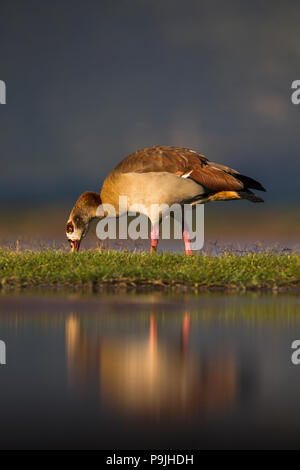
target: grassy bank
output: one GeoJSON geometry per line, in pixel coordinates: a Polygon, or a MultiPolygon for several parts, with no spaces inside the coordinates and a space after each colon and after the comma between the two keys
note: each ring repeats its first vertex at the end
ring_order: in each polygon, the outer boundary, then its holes
{"type": "Polygon", "coordinates": [[[143,288],[152,287],[169,289],[176,286],[201,290],[208,289],[238,289],[242,290],[253,289],[300,289],[300,257],[296,254],[289,255],[273,253],[238,255],[228,253],[221,256],[214,256],[194,255],[186,258],[183,254],[165,253],[161,255],[152,255],[148,253],[134,254],[126,252],[88,251],[73,254],[56,251],[33,252],[27,251],[18,253],[0,249],[0,284],[3,290],[26,287],[47,286],[58,286],[86,287],[96,290],[104,286],[131,287],[143,288]]]}

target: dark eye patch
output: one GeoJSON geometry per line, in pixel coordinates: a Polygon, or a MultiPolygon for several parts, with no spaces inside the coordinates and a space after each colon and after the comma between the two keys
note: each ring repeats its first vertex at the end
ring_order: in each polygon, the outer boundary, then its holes
{"type": "Polygon", "coordinates": [[[72,222],[68,222],[66,226],[66,232],[69,233],[73,233],[74,229],[72,222]]]}
{"type": "Polygon", "coordinates": [[[80,216],[75,216],[74,220],[76,224],[80,224],[81,222],[82,221],[80,216]]]}
{"type": "Polygon", "coordinates": [[[78,216],[75,216],[73,220],[74,220],[75,226],[79,228],[83,226],[84,226],[83,220],[80,216],[76,215],[78,216]]]}

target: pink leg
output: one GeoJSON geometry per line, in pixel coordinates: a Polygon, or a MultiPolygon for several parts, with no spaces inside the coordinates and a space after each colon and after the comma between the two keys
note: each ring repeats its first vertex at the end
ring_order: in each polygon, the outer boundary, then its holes
{"type": "Polygon", "coordinates": [[[184,240],[185,246],[185,254],[187,255],[191,255],[192,253],[190,237],[190,234],[188,230],[184,228],[184,223],[183,221],[182,228],[182,232],[184,240]]]}
{"type": "Polygon", "coordinates": [[[159,235],[159,226],[155,225],[152,230],[151,233],[151,244],[150,253],[157,252],[158,241],[159,235]]]}

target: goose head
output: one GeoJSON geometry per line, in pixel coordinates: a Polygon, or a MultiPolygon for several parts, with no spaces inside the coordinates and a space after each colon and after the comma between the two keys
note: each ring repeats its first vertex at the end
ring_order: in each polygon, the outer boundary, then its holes
{"type": "Polygon", "coordinates": [[[94,218],[98,217],[97,211],[101,205],[101,199],[98,193],[88,191],[80,195],[80,196],[72,209],[66,225],[66,236],[71,248],[71,252],[76,252],[79,250],[81,242],[87,234],[89,229],[90,223],[94,218]]]}

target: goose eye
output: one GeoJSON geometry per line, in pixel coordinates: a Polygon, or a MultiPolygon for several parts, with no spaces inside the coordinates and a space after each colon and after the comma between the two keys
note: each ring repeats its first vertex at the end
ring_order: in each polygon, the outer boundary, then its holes
{"type": "Polygon", "coordinates": [[[74,220],[76,224],[76,227],[78,224],[78,226],[82,224],[82,220],[80,216],[76,216],[74,219],[74,220]]]}

